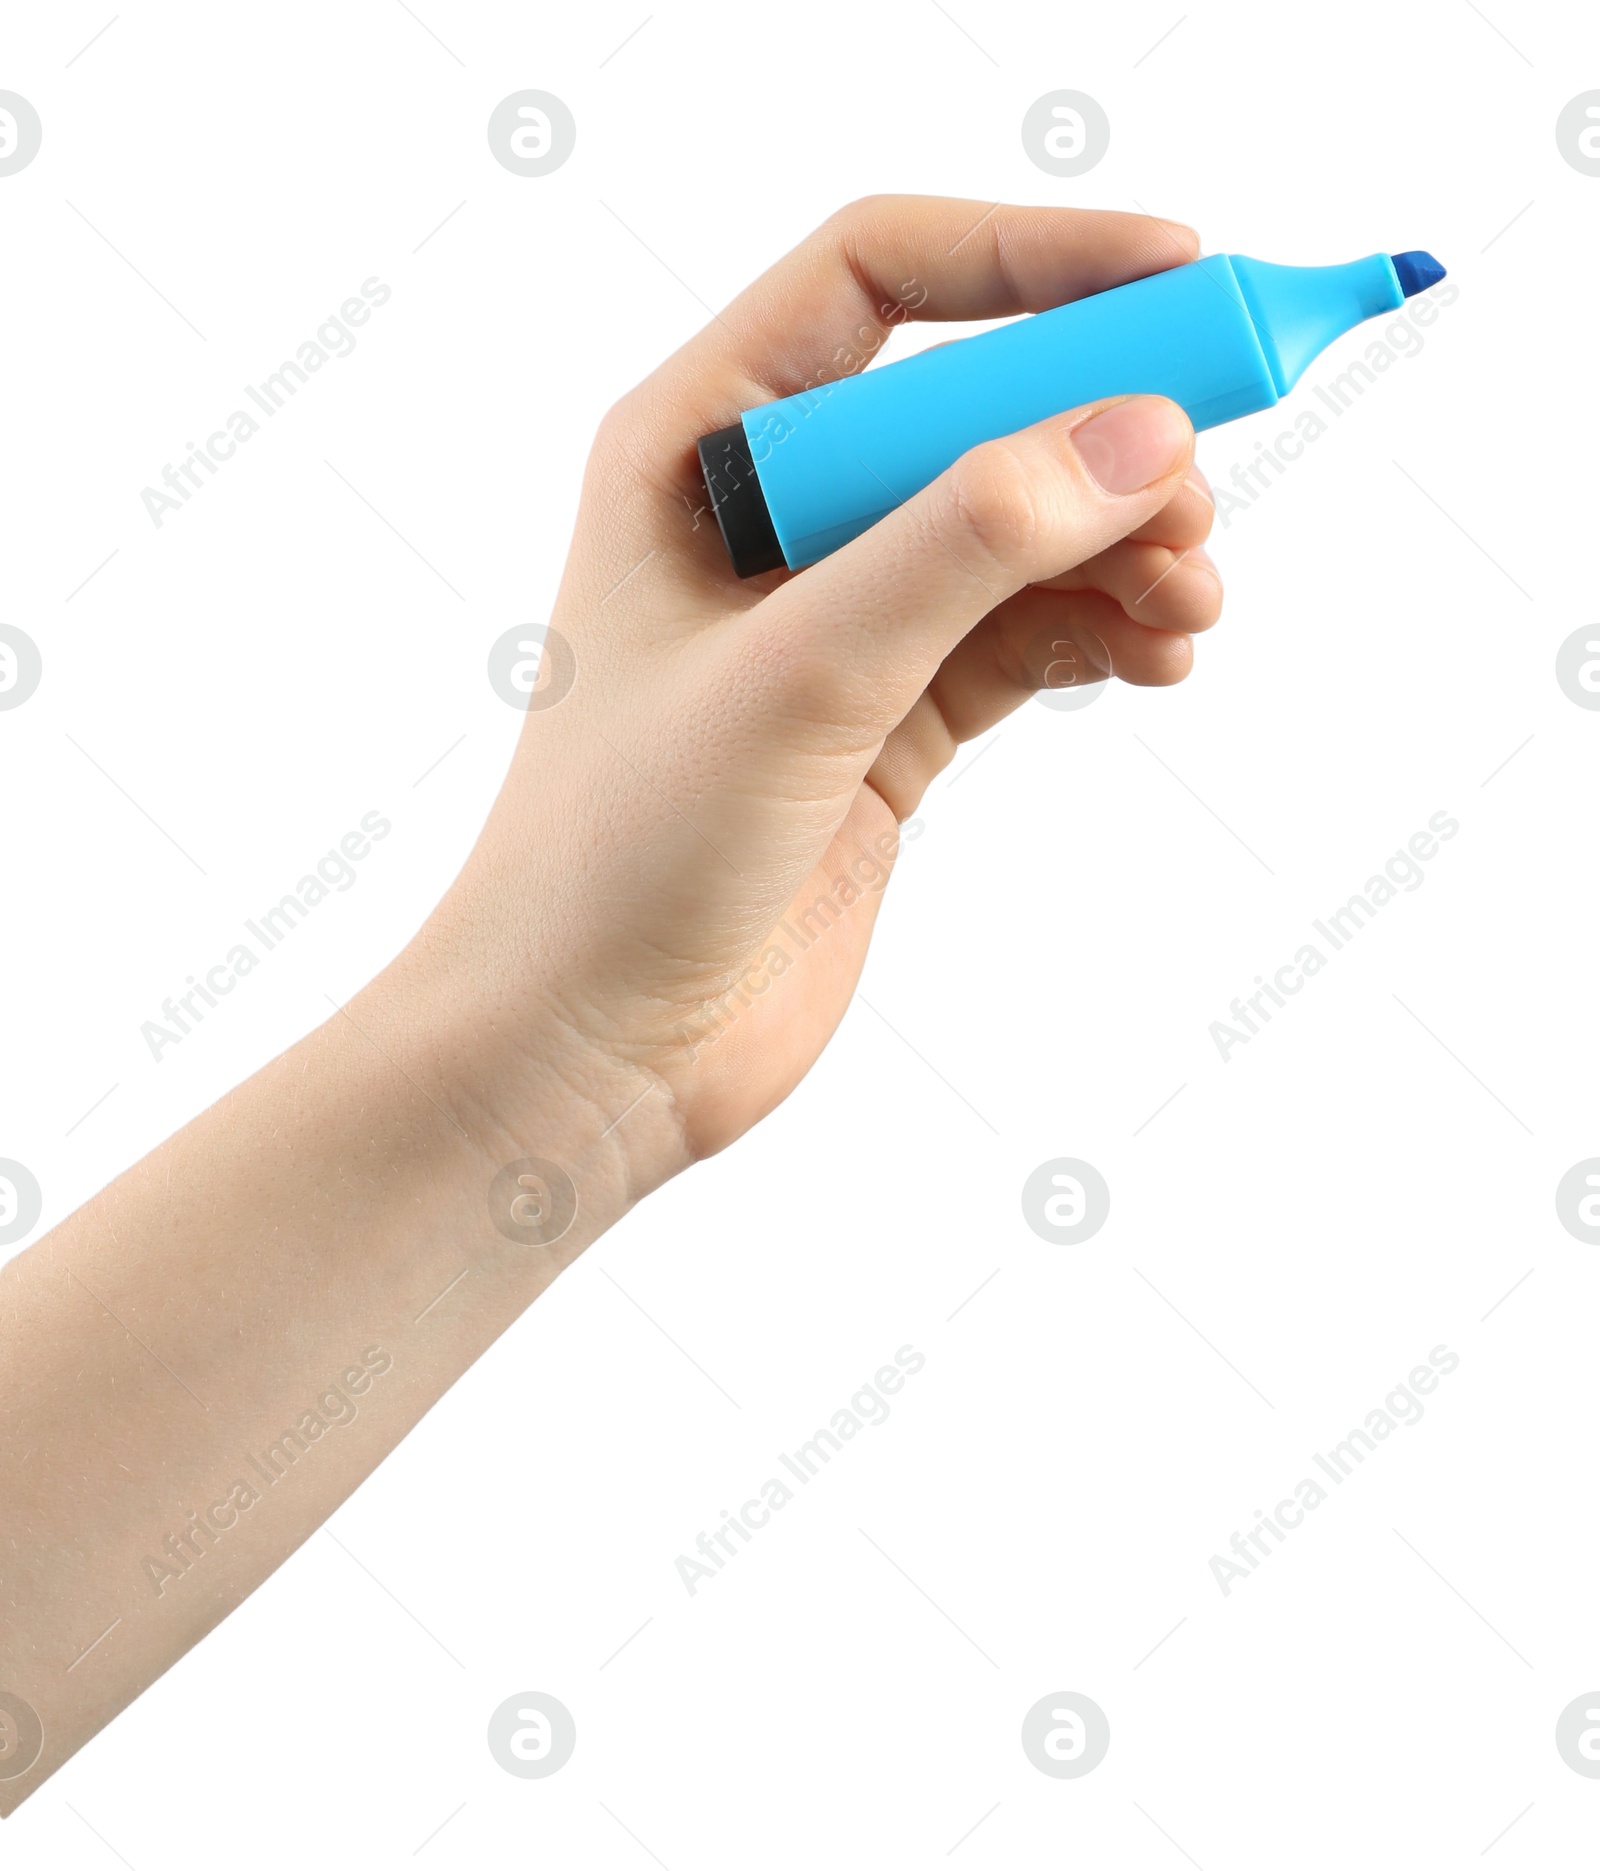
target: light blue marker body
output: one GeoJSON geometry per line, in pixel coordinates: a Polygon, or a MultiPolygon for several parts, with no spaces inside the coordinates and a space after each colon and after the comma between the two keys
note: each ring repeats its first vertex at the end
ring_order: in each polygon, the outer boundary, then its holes
{"type": "Polygon", "coordinates": [[[1081,404],[1123,393],[1160,393],[1181,404],[1198,430],[1270,407],[1293,386],[1312,359],[1339,335],[1443,277],[1444,267],[1422,252],[1321,267],[1285,267],[1240,256],[1211,256],[742,413],[744,435],[785,564],[797,569],[840,547],[932,481],[968,449],[1081,404]]]}

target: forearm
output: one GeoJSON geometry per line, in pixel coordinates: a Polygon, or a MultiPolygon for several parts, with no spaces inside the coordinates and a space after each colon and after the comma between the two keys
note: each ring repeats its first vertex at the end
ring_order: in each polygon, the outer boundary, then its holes
{"type": "Polygon", "coordinates": [[[609,1082],[558,1035],[542,1063],[519,1031],[515,1058],[482,1043],[485,1025],[505,1026],[423,940],[362,997],[207,1112],[0,1273],[0,1647],[7,1689],[36,1710],[45,1734],[41,1758],[27,1774],[0,1781],[0,1812],[8,1811],[269,1575],[339,1505],[461,1373],[633,1198],[621,1137],[601,1103],[609,1082]],[[575,1216],[557,1241],[541,1242],[565,1217],[538,1225],[540,1190],[522,1190],[532,1240],[510,1239],[491,1218],[490,1185],[507,1164],[535,1156],[566,1165],[579,1191],[575,1216]]]}

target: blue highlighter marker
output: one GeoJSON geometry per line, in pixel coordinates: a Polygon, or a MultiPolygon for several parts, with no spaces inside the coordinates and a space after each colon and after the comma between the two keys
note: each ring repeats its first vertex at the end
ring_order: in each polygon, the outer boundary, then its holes
{"type": "Polygon", "coordinates": [[[1182,406],[1198,431],[1268,408],[1290,390],[1316,355],[1340,335],[1441,280],[1446,270],[1428,252],[1412,251],[1320,267],[1282,266],[1240,256],[1215,255],[744,412],[739,422],[700,439],[701,471],[735,570],[742,578],[782,567],[798,569],[837,549],[932,481],[968,449],[1081,404],[1124,393],[1162,393],[1182,406]]]}

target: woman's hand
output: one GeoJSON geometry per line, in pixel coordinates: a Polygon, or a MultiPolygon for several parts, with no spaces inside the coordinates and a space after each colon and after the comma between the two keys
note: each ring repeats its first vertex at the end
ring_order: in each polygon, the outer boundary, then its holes
{"type": "Polygon", "coordinates": [[[509,778],[467,869],[419,942],[419,951],[486,984],[494,1012],[481,1092],[508,1134],[534,1142],[521,1110],[552,1068],[610,1119],[625,1109],[634,1193],[733,1140],[785,1098],[818,1056],[852,996],[903,821],[961,742],[985,732],[1047,681],[1178,682],[1191,667],[1191,634],[1216,621],[1222,588],[1202,545],[1214,515],[1183,411],[1148,396],[1086,406],[975,450],[868,532],[810,569],[740,581],[733,575],[698,473],[695,442],[745,409],[864,366],[904,317],[968,320],[1037,311],[1197,257],[1193,231],[1145,216],[889,196],[857,203],[823,225],[607,415],[594,447],[552,629],[576,662],[570,693],[530,712],[509,778]]]}
{"type": "Polygon", "coordinates": [[[888,200],[848,210],[777,267],[607,418],[596,446],[553,626],[576,660],[571,692],[529,715],[510,775],[466,870],[415,940],[371,987],[0,1270],[0,1513],[27,1534],[0,1577],[0,1653],[16,1746],[0,1787],[2,1816],[283,1562],[580,1250],[669,1174],[742,1133],[797,1084],[835,1027],[856,982],[903,818],[960,741],[985,731],[1047,678],[1178,680],[1221,595],[1198,546],[1212,517],[1185,419],[1171,403],[1139,398],[1073,412],[976,451],[865,535],[799,576],[738,583],[700,500],[694,442],[745,407],[815,381],[842,347],[856,358],[913,295],[922,314],[959,319],[1042,308],[1192,255],[1193,236],[1141,217],[888,200]]]}

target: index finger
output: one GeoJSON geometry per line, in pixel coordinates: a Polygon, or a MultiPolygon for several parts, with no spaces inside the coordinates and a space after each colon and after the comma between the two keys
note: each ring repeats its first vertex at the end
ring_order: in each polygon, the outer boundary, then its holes
{"type": "Polygon", "coordinates": [[[1040,311],[1197,258],[1200,239],[1191,227],[1145,214],[1068,208],[1013,206],[937,197],[877,196],[858,201],[837,213],[745,290],[706,328],[664,363],[645,386],[667,398],[674,427],[681,418],[686,448],[702,433],[729,423],[741,410],[864,369],[897,325],[908,320],[973,320],[1040,311]]]}

